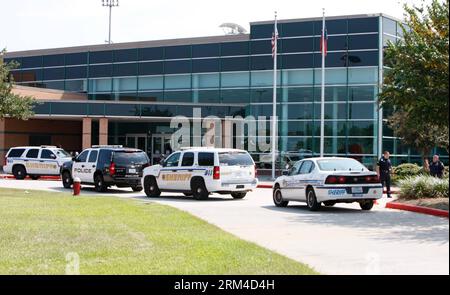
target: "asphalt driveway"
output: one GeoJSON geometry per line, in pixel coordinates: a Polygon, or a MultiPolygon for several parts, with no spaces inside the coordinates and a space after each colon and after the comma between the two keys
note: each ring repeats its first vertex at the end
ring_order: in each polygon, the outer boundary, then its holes
{"type": "MultiPolygon", "coordinates": [[[[201,202],[175,194],[164,194],[161,198],[150,200],[141,193],[133,193],[127,189],[113,189],[106,196],[134,198],[144,201],[154,201],[184,210],[209,222],[241,238],[255,243],[307,264],[324,274],[354,274],[358,275],[371,274],[449,274],[449,219],[408,212],[385,209],[382,202],[370,212],[362,212],[357,204],[343,204],[317,212],[311,212],[302,204],[293,204],[287,208],[277,208],[273,205],[270,189],[257,189],[242,200],[234,200],[227,196],[214,195],[207,201],[201,202]]],[[[60,182],[50,181],[30,181],[0,180],[0,187],[47,190],[52,191],[67,191],[62,188],[60,182]]],[[[92,188],[85,187],[81,193],[85,195],[97,195],[92,188]]]]}

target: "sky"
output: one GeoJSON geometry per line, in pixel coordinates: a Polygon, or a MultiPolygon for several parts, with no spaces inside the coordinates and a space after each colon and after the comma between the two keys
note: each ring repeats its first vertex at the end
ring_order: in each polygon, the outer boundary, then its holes
{"type": "MultiPolygon", "coordinates": [[[[112,39],[113,43],[208,36],[225,34],[219,26],[224,22],[238,23],[248,30],[250,22],[272,20],[276,9],[280,19],[311,17],[320,17],[324,7],[328,16],[339,15],[375,13],[383,13],[403,19],[403,4],[420,4],[423,0],[257,0],[152,0],[119,0],[119,7],[113,8],[112,15],[112,39]]],[[[102,0],[0,0],[0,47],[12,51],[64,47],[105,43],[108,37],[108,8],[102,6],[102,0]]]]}

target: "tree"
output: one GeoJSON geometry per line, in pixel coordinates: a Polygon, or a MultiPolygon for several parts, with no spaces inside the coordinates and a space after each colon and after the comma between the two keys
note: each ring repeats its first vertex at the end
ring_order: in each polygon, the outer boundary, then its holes
{"type": "Polygon", "coordinates": [[[403,28],[403,40],[394,43],[390,42],[385,50],[385,63],[388,68],[385,72],[383,90],[380,96],[381,105],[394,109],[393,115],[388,118],[389,124],[393,129],[395,134],[401,138],[403,142],[419,150],[424,160],[435,146],[443,147],[449,151],[449,140],[448,131],[449,113],[448,109],[449,97],[449,23],[449,0],[442,1],[434,0],[429,6],[411,7],[405,5],[406,19],[403,28]]]}
{"type": "Polygon", "coordinates": [[[33,110],[33,106],[35,101],[32,97],[26,96],[22,96],[12,93],[12,89],[14,84],[13,78],[10,72],[19,65],[15,62],[3,63],[3,57],[6,52],[4,49],[0,53],[0,120],[2,120],[6,117],[10,117],[23,120],[27,120],[34,115],[33,110]]]}

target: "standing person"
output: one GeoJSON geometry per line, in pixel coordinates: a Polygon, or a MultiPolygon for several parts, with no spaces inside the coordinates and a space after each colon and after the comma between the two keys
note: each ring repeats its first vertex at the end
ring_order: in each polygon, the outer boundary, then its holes
{"type": "Polygon", "coordinates": [[[443,178],[443,176],[445,168],[444,164],[440,161],[440,157],[438,155],[434,155],[433,158],[433,160],[429,168],[431,176],[441,178],[443,178]]]}
{"type": "Polygon", "coordinates": [[[387,197],[392,199],[391,194],[391,179],[392,165],[390,159],[390,153],[386,150],[383,155],[380,159],[377,164],[377,170],[378,176],[384,189],[385,186],[387,190],[387,197]]]}

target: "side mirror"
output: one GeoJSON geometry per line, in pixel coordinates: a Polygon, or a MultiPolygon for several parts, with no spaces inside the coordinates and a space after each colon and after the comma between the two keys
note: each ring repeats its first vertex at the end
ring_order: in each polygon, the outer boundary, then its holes
{"type": "Polygon", "coordinates": [[[288,176],[289,174],[289,170],[283,170],[282,173],[283,176],[288,176]]]}

